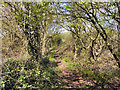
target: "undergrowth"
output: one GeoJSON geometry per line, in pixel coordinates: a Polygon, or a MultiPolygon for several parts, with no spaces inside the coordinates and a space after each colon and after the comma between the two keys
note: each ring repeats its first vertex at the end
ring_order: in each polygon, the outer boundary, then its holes
{"type": "Polygon", "coordinates": [[[42,88],[40,89],[49,88],[58,88],[62,87],[62,83],[60,79],[52,68],[53,67],[49,67],[49,63],[51,61],[47,60],[45,61],[50,61],[48,62],[43,62],[32,60],[23,60],[19,61],[14,59],[9,59],[11,60],[7,60],[2,67],[2,82],[0,84],[1,84],[1,88],[4,89],[8,89],[25,88],[42,88]]]}

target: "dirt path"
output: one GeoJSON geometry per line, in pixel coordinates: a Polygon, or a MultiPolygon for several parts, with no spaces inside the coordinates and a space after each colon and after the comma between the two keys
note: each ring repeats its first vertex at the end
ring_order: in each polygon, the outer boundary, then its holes
{"type": "Polygon", "coordinates": [[[62,79],[65,84],[64,85],[65,88],[82,88],[88,85],[91,86],[95,85],[93,84],[92,81],[81,78],[83,77],[79,74],[81,73],[76,73],[72,71],[69,70],[68,67],[67,68],[64,62],[65,61],[60,60],[61,62],[62,63],[58,63],[58,66],[62,72],[58,75],[62,78],[62,79]]]}
{"type": "Polygon", "coordinates": [[[60,50],[60,45],[59,47],[56,51],[54,55],[56,62],[58,62],[58,65],[59,69],[63,72],[59,73],[59,75],[64,83],[64,86],[62,87],[67,88],[83,88],[87,86],[87,85],[91,86],[95,85],[89,80],[83,79],[81,74],[79,73],[75,73],[74,71],[70,71],[68,67],[66,65],[65,61],[61,60],[58,60],[58,56],[59,56],[57,52],[60,50]]]}

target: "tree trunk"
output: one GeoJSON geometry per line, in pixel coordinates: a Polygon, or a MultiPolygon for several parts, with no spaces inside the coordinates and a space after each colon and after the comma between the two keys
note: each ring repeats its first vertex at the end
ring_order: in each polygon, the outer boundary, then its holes
{"type": "MultiPolygon", "coordinates": [[[[118,58],[120,59],[120,22],[118,22],[118,28],[117,26],[118,30],[118,58]]],[[[118,3],[118,16],[120,19],[120,0],[118,3]]],[[[120,69],[120,60],[119,59],[118,63],[120,69]]]]}
{"type": "Polygon", "coordinates": [[[42,56],[46,55],[45,54],[46,46],[46,39],[47,33],[45,31],[44,36],[42,42],[42,56]]]}
{"type": "Polygon", "coordinates": [[[77,47],[75,46],[77,46],[75,42],[74,51],[74,61],[77,57],[77,47]]]}

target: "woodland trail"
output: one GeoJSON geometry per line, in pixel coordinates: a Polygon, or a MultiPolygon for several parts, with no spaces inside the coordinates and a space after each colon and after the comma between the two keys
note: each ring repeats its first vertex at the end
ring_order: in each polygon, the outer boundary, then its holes
{"type": "MultiPolygon", "coordinates": [[[[59,57],[58,52],[59,51],[61,47],[59,47],[56,51],[54,55],[56,56],[54,56],[57,63],[58,67],[59,68],[61,72],[59,73],[58,74],[58,75],[61,79],[64,84],[63,87],[66,88],[85,88],[92,89],[99,88],[99,86],[105,86],[105,84],[97,84],[95,80],[89,80],[91,79],[87,76],[83,78],[82,75],[83,77],[83,73],[80,73],[79,71],[79,73],[75,70],[70,70],[68,66],[67,68],[67,64],[70,62],[66,62],[63,60],[59,60],[58,57],[59,57]]],[[[108,87],[115,88],[113,87],[117,87],[119,86],[114,86],[114,85],[109,83],[108,87]]],[[[69,48],[67,48],[66,48],[61,51],[65,52],[63,51],[69,48]]]]}
{"type": "Polygon", "coordinates": [[[64,62],[65,61],[60,60],[62,62],[58,63],[58,66],[62,72],[59,74],[59,75],[64,83],[65,83],[64,86],[64,88],[85,88],[85,86],[94,86],[94,83],[92,81],[85,79],[83,79],[80,73],[75,73],[74,71],[70,71],[68,67],[67,68],[64,62]]]}
{"type": "Polygon", "coordinates": [[[62,87],[67,88],[85,88],[85,86],[94,86],[94,83],[92,81],[85,79],[82,78],[82,74],[78,73],[77,73],[74,71],[69,70],[69,69],[66,65],[65,61],[61,60],[58,60],[59,55],[58,54],[59,49],[60,51],[60,46],[56,51],[54,55],[56,62],[58,62],[58,65],[59,69],[63,72],[59,73],[59,77],[60,76],[62,81],[64,82],[64,86],[62,87]]]}

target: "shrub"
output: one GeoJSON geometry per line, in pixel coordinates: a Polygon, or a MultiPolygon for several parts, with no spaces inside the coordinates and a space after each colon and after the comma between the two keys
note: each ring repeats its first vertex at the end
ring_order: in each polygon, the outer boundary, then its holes
{"type": "MultiPolygon", "coordinates": [[[[26,61],[19,61],[11,59],[12,60],[9,60],[5,63],[4,64],[2,68],[2,82],[0,83],[3,89],[7,89],[24,88],[42,88],[40,89],[45,88],[54,88],[61,87],[61,80],[60,82],[59,78],[55,72],[53,71],[51,67],[48,67],[44,65],[48,61],[47,59],[44,63],[44,64],[42,64],[37,61],[28,60],[26,61]]],[[[45,57],[44,60],[46,59],[45,57]]]]}

